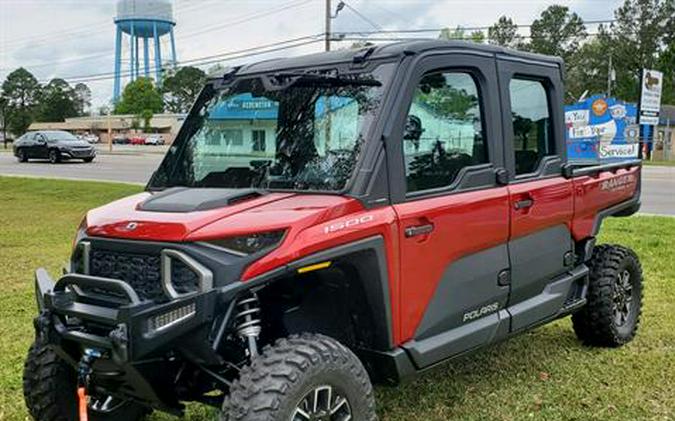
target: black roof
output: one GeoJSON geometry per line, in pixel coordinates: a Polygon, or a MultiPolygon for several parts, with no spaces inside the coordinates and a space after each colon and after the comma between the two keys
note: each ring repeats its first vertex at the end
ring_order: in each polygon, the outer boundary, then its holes
{"type": "Polygon", "coordinates": [[[417,41],[407,41],[376,45],[359,49],[349,49],[318,53],[287,58],[272,59],[242,66],[237,74],[241,74],[276,71],[282,69],[314,67],[336,63],[350,62],[361,57],[367,52],[373,50],[368,55],[368,60],[382,58],[421,53],[434,50],[445,50],[449,49],[460,50],[481,51],[496,55],[502,55],[563,66],[562,58],[519,51],[497,46],[464,41],[428,39],[421,39],[417,41]]]}

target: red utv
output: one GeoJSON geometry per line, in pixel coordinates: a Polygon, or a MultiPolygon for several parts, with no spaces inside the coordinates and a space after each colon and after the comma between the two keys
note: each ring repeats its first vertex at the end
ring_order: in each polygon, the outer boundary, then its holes
{"type": "Polygon", "coordinates": [[[27,405],[34,419],[52,421],[77,419],[77,399],[92,420],[136,420],[154,409],[180,415],[187,400],[218,407],[224,420],[376,420],[372,381],[394,383],[437,364],[570,314],[578,338],[590,345],[617,347],[633,339],[641,312],[642,274],[636,253],[619,245],[595,245],[603,218],[636,213],[640,203],[640,160],[583,166],[567,162],[564,135],[562,64],[560,59],[459,42],[421,41],[269,61],[232,69],[209,80],[145,192],[90,210],[77,231],[69,271],[55,282],[42,268],[36,272],[37,336],[26,361],[24,384],[27,405]]]}

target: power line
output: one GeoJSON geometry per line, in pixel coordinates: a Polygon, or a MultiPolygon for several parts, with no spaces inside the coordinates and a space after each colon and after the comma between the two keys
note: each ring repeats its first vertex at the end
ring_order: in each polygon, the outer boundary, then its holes
{"type": "MultiPolygon", "coordinates": [[[[419,29],[400,29],[402,30],[395,29],[389,30],[381,29],[374,31],[349,31],[339,32],[339,34],[361,34],[366,35],[379,34],[418,33],[438,33],[447,28],[423,28],[419,29]]],[[[616,19],[608,19],[606,20],[601,20],[583,21],[584,25],[608,24],[615,23],[616,19]]],[[[488,26],[481,26],[471,27],[457,26],[457,28],[466,31],[473,31],[486,30],[490,29],[492,25],[488,26]]],[[[531,28],[533,24],[520,24],[512,26],[519,28],[531,28]]]]}
{"type": "MultiPolygon", "coordinates": [[[[426,41],[433,40],[432,38],[424,37],[409,37],[405,38],[397,37],[381,37],[359,36],[339,36],[343,34],[343,33],[337,35],[337,37],[332,40],[335,41],[385,41],[389,42],[394,41],[426,41]]],[[[457,37],[443,38],[449,40],[462,40],[471,41],[470,37],[463,37],[455,36],[457,37]]],[[[593,37],[603,35],[602,33],[587,33],[586,36],[589,37],[593,37]]],[[[520,38],[525,39],[530,39],[533,37],[530,35],[519,35],[520,38]]],[[[358,35],[359,33],[353,33],[358,35]]]]}
{"type": "Polygon", "coordinates": [[[360,12],[348,3],[343,1],[344,5],[364,21],[379,31],[383,31],[383,28],[378,24],[360,12]]]}
{"type": "Polygon", "coordinates": [[[300,0],[275,9],[252,13],[231,21],[221,22],[215,25],[205,27],[198,31],[179,36],[181,40],[189,38],[223,28],[230,27],[245,23],[264,17],[277,14],[284,11],[303,6],[313,1],[314,0],[300,0]]]}
{"type": "MultiPolygon", "coordinates": [[[[229,61],[289,49],[311,44],[320,41],[320,38],[323,34],[315,34],[254,47],[211,55],[183,61],[178,63],[178,68],[190,65],[195,66],[199,66],[211,64],[224,61],[229,61]]],[[[114,72],[108,72],[104,73],[64,77],[61,78],[72,83],[77,82],[106,80],[114,78],[114,72]]],[[[152,67],[151,72],[157,69],[152,67]]],[[[42,80],[41,83],[45,83],[48,81],[42,80]]]]}

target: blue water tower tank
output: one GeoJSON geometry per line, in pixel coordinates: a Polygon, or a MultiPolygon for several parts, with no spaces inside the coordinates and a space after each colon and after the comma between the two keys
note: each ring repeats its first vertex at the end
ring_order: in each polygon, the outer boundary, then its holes
{"type": "Polygon", "coordinates": [[[115,77],[114,81],[113,100],[117,101],[120,96],[122,79],[124,78],[128,81],[135,81],[140,75],[140,57],[139,44],[143,44],[144,77],[151,77],[151,70],[150,66],[151,58],[151,41],[153,48],[154,70],[156,82],[160,84],[162,73],[162,53],[161,40],[163,36],[170,36],[171,54],[170,66],[176,66],[176,52],[174,34],[173,4],[172,0],[117,0],[117,15],[114,20],[116,29],[115,77]],[[129,67],[128,72],[122,70],[123,45],[127,43],[122,40],[128,36],[129,44],[128,52],[129,58],[129,67]]]}

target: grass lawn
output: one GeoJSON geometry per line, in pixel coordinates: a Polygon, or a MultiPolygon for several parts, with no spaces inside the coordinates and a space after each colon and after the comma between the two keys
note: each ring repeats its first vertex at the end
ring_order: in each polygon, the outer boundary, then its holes
{"type": "MultiPolygon", "coordinates": [[[[431,420],[675,420],[675,218],[633,217],[608,220],[603,227],[602,241],[622,243],[635,249],[642,259],[646,281],[643,320],[638,338],[627,346],[617,350],[594,349],[581,346],[575,338],[568,318],[451,363],[443,365],[398,388],[378,388],[377,397],[381,419],[394,421],[431,420]]],[[[75,228],[86,210],[140,190],[137,186],[85,182],[0,178],[0,326],[0,420],[27,420],[21,389],[21,375],[24,356],[33,336],[31,321],[35,313],[32,273],[37,266],[46,266],[54,275],[68,257],[75,228]]],[[[209,411],[192,404],[188,412],[188,420],[210,420],[209,411]]],[[[153,421],[175,419],[166,415],[156,414],[149,418],[153,421]]]]}
{"type": "Polygon", "coordinates": [[[643,160],[642,163],[646,166],[666,166],[675,167],[675,160],[667,161],[651,161],[643,160]]]}

